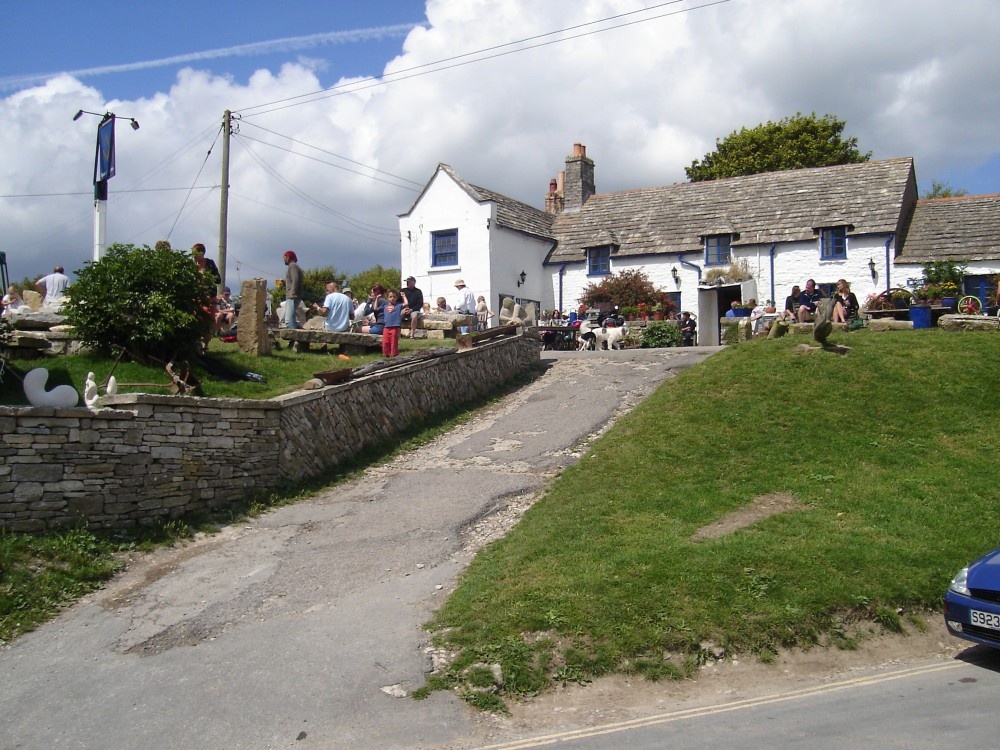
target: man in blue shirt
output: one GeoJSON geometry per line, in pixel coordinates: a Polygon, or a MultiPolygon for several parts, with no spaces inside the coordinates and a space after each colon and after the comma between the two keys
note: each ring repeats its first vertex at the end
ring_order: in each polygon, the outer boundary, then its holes
{"type": "Polygon", "coordinates": [[[326,330],[332,332],[345,332],[349,330],[354,314],[354,307],[350,298],[339,291],[339,285],[335,282],[331,281],[326,283],[327,294],[322,306],[313,305],[312,309],[326,317],[325,326],[326,330]]]}
{"type": "Polygon", "coordinates": [[[803,323],[812,321],[816,312],[818,302],[823,298],[822,292],[816,288],[814,279],[809,279],[806,284],[806,289],[800,294],[799,299],[798,317],[799,322],[803,323]]]}

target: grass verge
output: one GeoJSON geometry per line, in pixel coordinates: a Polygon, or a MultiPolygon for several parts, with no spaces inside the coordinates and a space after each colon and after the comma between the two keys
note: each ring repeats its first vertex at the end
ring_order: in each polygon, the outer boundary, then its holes
{"type": "Polygon", "coordinates": [[[846,357],[827,352],[798,354],[801,337],[740,343],[670,381],[593,445],[583,459],[564,473],[506,537],[480,552],[430,626],[437,645],[457,654],[449,669],[431,677],[421,696],[435,689],[456,689],[474,704],[501,710],[504,698],[533,694],[558,682],[585,681],[610,672],[640,674],[652,679],[687,675],[718,649],[770,659],[781,647],[852,643],[852,623],[864,621],[892,631],[906,630],[906,610],[937,607],[954,571],[998,543],[1000,476],[995,454],[1000,437],[994,408],[1000,401],[999,358],[995,333],[954,334],[934,330],[881,334],[859,331],[841,339],[853,349],[846,357]],[[792,501],[785,511],[713,538],[697,531],[776,494],[792,501]],[[489,698],[466,678],[471,667],[499,664],[504,676],[489,698]]]}

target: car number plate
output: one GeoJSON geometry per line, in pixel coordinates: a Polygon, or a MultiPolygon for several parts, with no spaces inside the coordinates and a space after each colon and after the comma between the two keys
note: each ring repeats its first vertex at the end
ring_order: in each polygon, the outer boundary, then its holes
{"type": "Polygon", "coordinates": [[[971,620],[971,624],[995,630],[1000,630],[1000,615],[974,610],[970,610],[971,620]]]}

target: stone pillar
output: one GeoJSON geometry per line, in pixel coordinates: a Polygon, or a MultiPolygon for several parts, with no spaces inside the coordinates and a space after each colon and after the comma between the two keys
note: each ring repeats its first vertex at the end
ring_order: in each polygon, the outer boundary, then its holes
{"type": "Polygon", "coordinates": [[[242,282],[240,297],[241,306],[238,319],[237,334],[237,340],[241,352],[257,356],[271,354],[271,341],[265,321],[267,292],[265,279],[256,278],[242,282]]]}

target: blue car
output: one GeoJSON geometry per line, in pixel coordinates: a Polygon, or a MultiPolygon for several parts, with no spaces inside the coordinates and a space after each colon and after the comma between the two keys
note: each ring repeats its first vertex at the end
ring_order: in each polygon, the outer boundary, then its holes
{"type": "Polygon", "coordinates": [[[944,597],[944,616],[947,629],[952,635],[989,647],[1000,648],[1000,547],[986,554],[959,572],[952,581],[944,597]]]}

